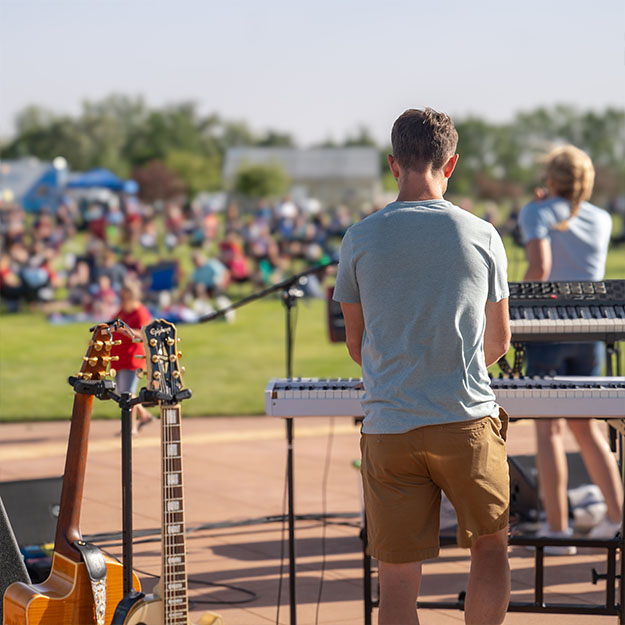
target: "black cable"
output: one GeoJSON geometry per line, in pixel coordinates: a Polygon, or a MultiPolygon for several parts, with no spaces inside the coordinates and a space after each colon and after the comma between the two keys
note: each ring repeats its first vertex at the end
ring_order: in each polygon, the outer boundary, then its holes
{"type": "MultiPolygon", "coordinates": [[[[186,529],[187,534],[203,531],[241,527],[246,527],[276,523],[283,523],[287,518],[285,514],[275,515],[231,521],[208,523],[186,529]]],[[[295,515],[296,521],[321,521],[325,519],[327,524],[340,525],[351,527],[359,527],[355,523],[334,521],[330,519],[345,518],[359,518],[359,513],[346,512],[329,514],[313,513],[295,515]]],[[[82,536],[85,541],[97,544],[101,547],[109,547],[121,545],[122,532],[103,532],[82,536]],[[116,540],[108,544],[101,541],[116,540]]],[[[157,538],[147,538],[143,540],[133,540],[133,544],[140,544],[160,541],[161,528],[133,530],[133,537],[140,536],[146,537],[157,536],[157,538]]]]}
{"type": "MultiPolygon", "coordinates": [[[[209,587],[224,588],[249,595],[249,598],[238,600],[209,600],[189,599],[189,603],[202,604],[215,604],[234,605],[248,603],[258,598],[258,594],[253,591],[240,587],[224,583],[210,582],[194,578],[187,577],[188,584],[192,583],[202,585],[209,587]]],[[[133,567],[133,571],[152,578],[160,579],[159,575],[140,569],[133,567]]],[[[110,552],[100,547],[101,551],[119,563],[122,563],[118,557],[110,552]]]]}
{"type": "Polygon", "coordinates": [[[323,514],[322,526],[321,547],[322,557],[320,569],[320,578],[315,617],[315,625],[318,625],[319,613],[323,588],[325,568],[326,566],[326,536],[327,524],[326,520],[327,504],[327,486],[330,464],[331,453],[334,435],[334,416],[330,420],[330,429],[327,443],[324,470],[322,481],[322,516],[323,514]]]}

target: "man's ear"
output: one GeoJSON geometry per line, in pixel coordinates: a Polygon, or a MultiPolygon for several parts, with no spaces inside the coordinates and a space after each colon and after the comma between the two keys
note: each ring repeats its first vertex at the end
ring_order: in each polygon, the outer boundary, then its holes
{"type": "Polygon", "coordinates": [[[400,173],[400,168],[398,163],[394,156],[392,154],[388,154],[388,162],[391,172],[395,179],[399,179],[400,173]]]}
{"type": "Polygon", "coordinates": [[[450,178],[454,170],[458,160],[459,156],[460,155],[456,154],[450,158],[444,167],[444,174],[445,178],[450,178]]]}

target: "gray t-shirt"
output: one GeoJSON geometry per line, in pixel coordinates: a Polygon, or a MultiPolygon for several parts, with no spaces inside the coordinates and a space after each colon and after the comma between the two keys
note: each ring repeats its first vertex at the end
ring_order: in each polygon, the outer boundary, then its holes
{"type": "Polygon", "coordinates": [[[369,434],[405,432],[426,425],[469,420],[499,413],[490,385],[483,352],[486,298],[494,302],[508,297],[507,260],[501,239],[493,226],[445,200],[428,200],[416,202],[394,202],[349,228],[342,242],[334,300],[346,303],[362,303],[365,322],[362,350],[362,372],[365,389],[363,404],[364,415],[363,432],[369,434]]]}
{"type": "Polygon", "coordinates": [[[519,221],[524,242],[546,238],[550,240],[552,255],[552,265],[549,277],[550,281],[584,280],[597,281],[603,279],[612,225],[611,216],[604,210],[587,202],[581,202],[577,215],[568,221],[568,228],[564,230],[553,229],[555,225],[568,218],[570,214],[570,204],[566,199],[553,197],[545,200],[532,202],[526,205],[521,211],[519,221]]]}

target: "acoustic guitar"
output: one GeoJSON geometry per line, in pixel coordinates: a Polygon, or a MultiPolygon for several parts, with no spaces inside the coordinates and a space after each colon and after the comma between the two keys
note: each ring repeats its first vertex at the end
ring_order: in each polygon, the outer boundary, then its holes
{"type": "MultiPolygon", "coordinates": [[[[160,406],[161,428],[161,500],[162,576],[152,595],[137,597],[133,604],[124,606],[123,611],[118,607],[113,625],[190,625],[186,563],[186,555],[181,437],[181,414],[180,401],[191,396],[190,390],[183,389],[182,370],[179,364],[178,340],[175,325],[158,318],[141,330],[146,354],[146,365],[147,391],[154,391],[160,406]]],[[[217,614],[205,612],[196,625],[223,625],[223,619],[217,614]]]]}
{"type": "MultiPolygon", "coordinates": [[[[111,558],[102,555],[97,548],[84,542],[79,528],[82,497],[84,484],[92,406],[98,388],[105,389],[110,366],[114,331],[124,331],[124,323],[118,321],[96,325],[79,373],[73,407],[51,572],[47,580],[41,584],[33,585],[17,582],[10,585],[4,595],[3,625],[110,625],[115,608],[123,595],[122,565],[111,558]]],[[[137,586],[139,582],[135,575],[134,581],[137,586]]]]}

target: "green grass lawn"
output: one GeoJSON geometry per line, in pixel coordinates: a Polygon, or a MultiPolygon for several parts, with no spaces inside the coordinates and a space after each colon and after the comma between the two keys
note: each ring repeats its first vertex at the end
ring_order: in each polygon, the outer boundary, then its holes
{"type": "MultiPolygon", "coordinates": [[[[285,376],[284,312],[279,299],[255,302],[238,310],[236,322],[232,324],[216,321],[204,324],[178,326],[185,386],[192,389],[194,396],[183,404],[184,416],[264,414],[264,389],[269,378],[285,376]]],[[[0,421],[18,420],[67,419],[71,412],[73,391],[67,382],[68,376],[78,373],[91,335],[86,324],[50,325],[41,314],[3,315],[0,336],[0,421]]],[[[359,369],[349,358],[344,344],[331,344],[328,339],[325,318],[325,304],[319,300],[298,304],[293,370],[295,375],[324,377],[359,376],[359,369]]],[[[118,417],[119,410],[113,402],[95,401],[93,417],[118,417]]]]}
{"type": "MultiPolygon", "coordinates": [[[[284,309],[278,298],[255,302],[238,309],[236,323],[230,324],[220,321],[197,325],[179,325],[178,330],[182,355],[181,364],[186,367],[185,385],[193,390],[193,397],[182,405],[185,416],[264,414],[263,392],[268,379],[285,376],[284,309]]],[[[0,421],[58,419],[69,419],[72,406],[73,391],[67,383],[68,376],[78,373],[90,334],[86,324],[50,325],[40,312],[0,316],[0,421]]],[[[294,358],[294,375],[310,377],[359,377],[359,369],[349,358],[344,344],[330,344],[327,335],[325,303],[320,301],[307,301],[298,303],[294,358]]],[[[506,241],[509,261],[509,279],[514,282],[522,278],[525,267],[523,250],[506,241]]],[[[610,251],[606,278],[625,278],[625,245],[610,251]]],[[[119,410],[113,402],[95,401],[94,417],[114,418],[119,416],[119,410]]]]}

